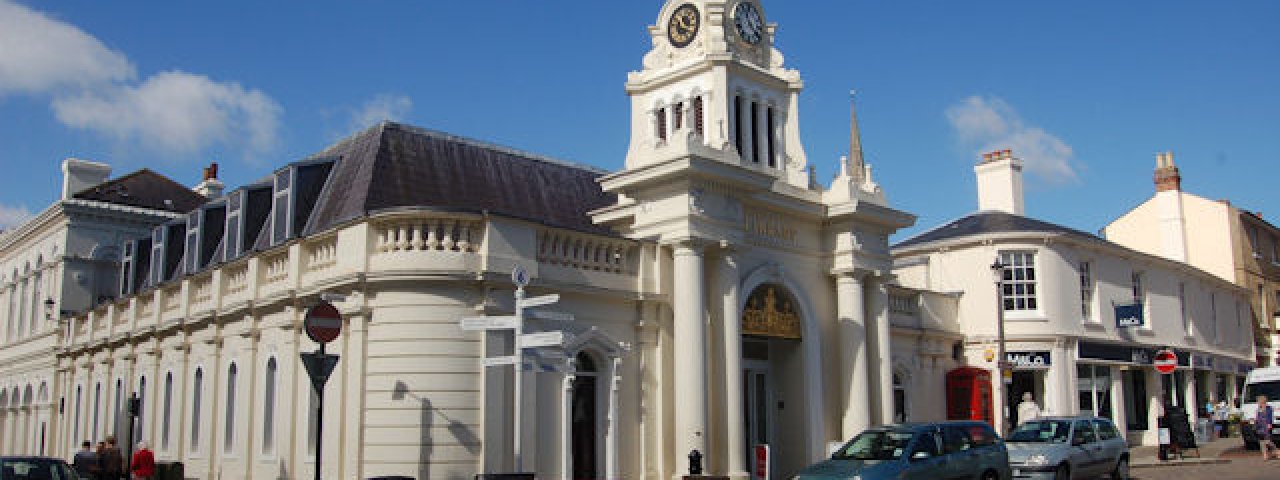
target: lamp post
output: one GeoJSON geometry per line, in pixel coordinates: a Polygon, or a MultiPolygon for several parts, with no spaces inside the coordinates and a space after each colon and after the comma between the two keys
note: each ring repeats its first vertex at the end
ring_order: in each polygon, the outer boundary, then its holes
{"type": "Polygon", "coordinates": [[[1007,366],[1006,350],[1003,287],[1006,268],[998,255],[990,267],[996,290],[997,316],[997,341],[998,345],[997,364],[997,369],[999,376],[999,393],[1001,400],[1001,435],[1007,437],[1009,432],[1009,417],[1010,410],[1008,392],[1008,387],[1005,380],[1007,366]]]}

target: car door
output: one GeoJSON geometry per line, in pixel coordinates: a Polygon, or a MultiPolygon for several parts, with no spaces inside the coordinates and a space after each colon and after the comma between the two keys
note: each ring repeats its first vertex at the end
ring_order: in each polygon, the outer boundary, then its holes
{"type": "Polygon", "coordinates": [[[924,430],[917,434],[912,444],[906,466],[901,477],[906,480],[932,480],[940,478],[945,478],[944,474],[948,459],[942,453],[941,442],[936,431],[932,430],[924,430]],[[927,454],[926,458],[913,458],[918,451],[927,454]]]}
{"type": "Polygon", "coordinates": [[[1093,423],[1098,436],[1099,453],[1103,472],[1109,472],[1116,464],[1121,456],[1127,449],[1127,443],[1124,439],[1120,437],[1119,433],[1110,420],[1104,419],[1094,419],[1093,423]]]}
{"type": "Polygon", "coordinates": [[[1073,422],[1072,427],[1070,455],[1073,468],[1073,477],[1091,478],[1099,474],[1103,471],[1100,466],[1102,462],[1099,443],[1092,422],[1086,419],[1078,419],[1073,422]]]}
{"type": "Polygon", "coordinates": [[[959,479],[976,479],[980,472],[981,460],[979,451],[973,448],[972,442],[963,426],[957,425],[946,425],[941,428],[943,455],[946,460],[945,474],[946,478],[959,479]]]}

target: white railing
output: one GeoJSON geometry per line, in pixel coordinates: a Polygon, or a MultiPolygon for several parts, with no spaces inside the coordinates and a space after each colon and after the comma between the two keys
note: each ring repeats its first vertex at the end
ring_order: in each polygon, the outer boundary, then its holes
{"type": "Polygon", "coordinates": [[[414,251],[451,251],[473,253],[480,249],[480,241],[483,237],[483,221],[479,218],[445,217],[439,218],[424,218],[418,217],[394,218],[381,221],[375,225],[377,236],[375,251],[380,253],[414,251]]]}
{"type": "Polygon", "coordinates": [[[539,262],[573,268],[623,274],[630,274],[634,269],[632,256],[636,246],[627,240],[585,234],[560,230],[542,229],[538,235],[538,251],[537,258],[539,262]]]}
{"type": "Polygon", "coordinates": [[[309,272],[324,270],[334,266],[337,262],[337,236],[333,235],[321,240],[309,243],[306,247],[306,267],[309,272]]]}
{"type": "Polygon", "coordinates": [[[241,263],[224,268],[223,273],[224,285],[223,290],[226,295],[236,295],[245,291],[249,284],[248,267],[248,263],[241,263]]]}
{"type": "Polygon", "coordinates": [[[288,277],[288,273],[289,260],[288,251],[284,251],[267,257],[262,260],[262,275],[261,284],[268,285],[283,281],[288,277]]]}

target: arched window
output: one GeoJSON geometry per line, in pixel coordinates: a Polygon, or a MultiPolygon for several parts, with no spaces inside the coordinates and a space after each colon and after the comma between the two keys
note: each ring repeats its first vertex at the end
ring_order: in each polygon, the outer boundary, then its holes
{"type": "Polygon", "coordinates": [[[202,368],[197,368],[194,374],[192,390],[192,405],[190,437],[190,449],[194,452],[199,450],[200,426],[202,400],[203,372],[202,368]]]}
{"type": "Polygon", "coordinates": [[[123,395],[123,384],[122,379],[117,378],[115,389],[114,407],[112,417],[114,422],[112,426],[112,434],[118,439],[124,438],[122,434],[122,429],[124,425],[123,395]]]}
{"type": "Polygon", "coordinates": [[[166,374],[163,394],[161,442],[160,448],[163,450],[168,450],[170,441],[172,400],[173,382],[173,374],[170,372],[166,374]]]}
{"type": "MultiPolygon", "coordinates": [[[[39,320],[42,314],[43,304],[41,298],[42,274],[38,269],[32,277],[32,291],[29,310],[29,325],[28,334],[33,335],[38,331],[40,324],[39,320]]],[[[37,268],[40,268],[38,263],[37,268]]]]}
{"type": "Polygon", "coordinates": [[[766,111],[766,143],[767,163],[769,167],[774,168],[778,167],[777,162],[775,142],[776,134],[775,111],[773,107],[769,106],[766,111]]]}
{"type": "Polygon", "coordinates": [[[92,428],[89,433],[90,437],[98,438],[99,433],[101,401],[102,386],[100,382],[95,383],[93,405],[92,424],[92,428]]]}
{"type": "Polygon", "coordinates": [[[902,375],[898,373],[894,373],[892,377],[893,387],[894,423],[902,423],[908,421],[907,402],[907,397],[904,379],[902,375]]]}
{"type": "Polygon", "coordinates": [[[698,96],[693,99],[693,122],[695,131],[698,136],[704,136],[704,121],[703,117],[704,111],[704,102],[702,96],[698,96]]]}
{"type": "Polygon", "coordinates": [[[263,436],[262,440],[263,444],[263,451],[270,454],[274,449],[274,434],[276,391],[277,363],[275,358],[270,358],[267,364],[264,381],[264,393],[263,436]]]}
{"type": "Polygon", "coordinates": [[[744,103],[741,95],[735,95],[733,103],[732,118],[734,137],[734,146],[738,151],[740,156],[744,156],[744,148],[745,144],[744,139],[743,113],[744,103]]]}
{"type": "Polygon", "coordinates": [[[228,369],[226,391],[224,441],[224,451],[230,452],[234,446],[236,393],[236,387],[238,370],[236,364],[232,363],[228,369]]]}
{"type": "Polygon", "coordinates": [[[761,138],[759,130],[759,103],[752,101],[750,107],[750,115],[749,119],[750,123],[751,153],[752,163],[756,164],[760,163],[760,150],[758,141],[761,138]]]}
{"type": "Polygon", "coordinates": [[[660,108],[655,111],[655,124],[656,138],[660,141],[666,141],[667,137],[667,110],[664,108],[660,108]]]}
{"type": "Polygon", "coordinates": [[[81,386],[77,385],[74,403],[74,414],[72,439],[73,445],[80,437],[80,424],[81,402],[82,390],[81,386]]]}
{"type": "Polygon", "coordinates": [[[594,360],[585,352],[579,352],[575,358],[576,373],[573,382],[570,425],[572,436],[572,465],[574,478],[599,478],[597,436],[599,421],[598,417],[597,368],[594,360]]]}
{"type": "Polygon", "coordinates": [[[133,439],[143,439],[143,432],[146,432],[143,426],[146,416],[142,413],[145,411],[144,406],[144,400],[146,388],[146,377],[142,376],[139,380],[139,384],[137,394],[138,405],[137,418],[134,424],[133,439]]]}

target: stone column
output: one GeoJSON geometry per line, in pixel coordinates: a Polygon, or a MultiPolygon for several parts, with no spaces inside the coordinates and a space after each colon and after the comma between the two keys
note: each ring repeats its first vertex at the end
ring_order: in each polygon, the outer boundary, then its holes
{"type": "Polygon", "coordinates": [[[572,466],[572,408],[573,386],[576,376],[576,362],[570,358],[566,360],[567,367],[562,379],[561,401],[560,407],[561,423],[560,448],[561,452],[560,479],[569,480],[573,477],[572,466]]]}
{"type": "Polygon", "coordinates": [[[1198,408],[1196,395],[1197,389],[1197,376],[1195,370],[1189,369],[1182,372],[1185,380],[1182,393],[1183,397],[1181,404],[1186,413],[1193,430],[1198,419],[1198,408]]]}
{"type": "Polygon", "coordinates": [[[1112,410],[1112,419],[1124,439],[1127,434],[1127,413],[1125,407],[1125,387],[1123,379],[1123,371],[1118,367],[1110,367],[1110,394],[1112,410]]]}
{"type": "Polygon", "coordinates": [[[726,250],[722,257],[720,276],[723,319],[724,368],[725,402],[723,406],[725,421],[727,452],[723,453],[727,461],[729,476],[736,478],[743,478],[747,477],[745,451],[744,414],[741,401],[743,394],[741,358],[741,296],[738,264],[732,251],[726,250]]]}
{"type": "Polygon", "coordinates": [[[706,323],[705,318],[704,270],[703,245],[691,242],[683,242],[674,247],[674,290],[673,294],[674,326],[674,364],[675,421],[674,430],[677,462],[676,475],[683,475],[689,471],[688,454],[695,449],[705,456],[707,451],[706,433],[708,412],[707,397],[706,323]]]}
{"type": "Polygon", "coordinates": [[[607,402],[607,407],[605,447],[605,478],[612,479],[619,478],[618,425],[618,413],[621,366],[621,359],[616,355],[610,357],[609,376],[609,388],[607,402]]]}
{"type": "Polygon", "coordinates": [[[843,405],[841,439],[849,439],[871,425],[870,391],[867,353],[868,339],[866,320],[864,308],[864,290],[861,275],[846,273],[837,276],[837,308],[841,362],[840,369],[843,405]]]}
{"type": "MultiPolygon", "coordinates": [[[[888,308],[888,295],[886,285],[883,280],[876,280],[871,286],[869,310],[869,315],[874,318],[875,330],[875,340],[873,344],[872,355],[873,362],[871,367],[879,378],[874,383],[878,386],[879,410],[878,423],[883,424],[892,423],[893,415],[892,366],[890,323],[888,308]]],[[[872,419],[877,418],[873,412],[872,419]]]]}

